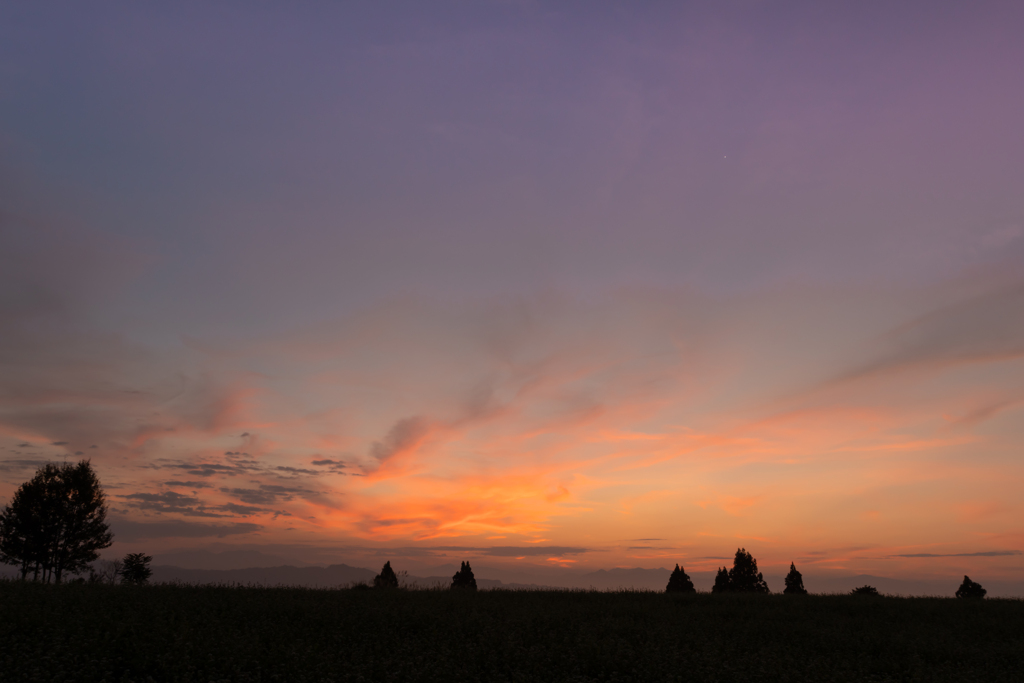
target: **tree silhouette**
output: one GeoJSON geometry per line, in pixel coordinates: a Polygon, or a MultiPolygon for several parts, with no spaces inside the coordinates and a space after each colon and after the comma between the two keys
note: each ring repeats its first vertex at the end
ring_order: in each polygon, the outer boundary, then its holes
{"type": "Polygon", "coordinates": [[[464,589],[477,590],[477,586],[475,578],[469,563],[469,562],[462,562],[460,570],[454,574],[451,586],[451,589],[464,589]]]}
{"type": "Polygon", "coordinates": [[[807,590],[803,587],[802,574],[795,569],[795,564],[791,562],[791,568],[789,573],[785,579],[785,587],[783,594],[798,595],[807,595],[807,590]]]}
{"type": "Polygon", "coordinates": [[[399,583],[397,577],[388,560],[383,567],[381,573],[376,576],[373,581],[374,588],[398,588],[399,583]]]}
{"type": "Polygon", "coordinates": [[[729,571],[724,567],[720,567],[716,576],[715,582],[712,588],[712,593],[720,593],[729,592],[731,589],[729,579],[729,571]]]}
{"type": "Polygon", "coordinates": [[[696,591],[690,578],[677,563],[670,577],[665,592],[695,593],[696,591]]]}
{"type": "Polygon", "coordinates": [[[141,553],[129,553],[124,558],[119,573],[123,584],[142,585],[147,584],[152,572],[148,564],[152,561],[152,557],[141,553]]]}
{"type": "Polygon", "coordinates": [[[761,574],[758,570],[756,560],[743,548],[739,548],[735,555],[733,568],[728,572],[729,580],[729,590],[736,592],[763,593],[771,593],[761,574]]]}
{"type": "Polygon", "coordinates": [[[969,579],[965,574],[963,582],[955,594],[957,598],[984,598],[988,591],[982,587],[981,584],[975,582],[969,579]]]}
{"type": "Polygon", "coordinates": [[[66,574],[77,574],[89,568],[89,564],[98,558],[98,551],[111,545],[113,537],[105,520],[107,511],[104,493],[88,459],[75,464],[46,464],[38,470],[32,480],[22,484],[0,514],[0,561],[17,566],[24,580],[31,572],[34,580],[59,583],[66,574]]]}
{"type": "Polygon", "coordinates": [[[851,595],[874,596],[880,596],[880,595],[876,588],[869,585],[866,585],[861,587],[856,588],[851,591],[851,595]]]}

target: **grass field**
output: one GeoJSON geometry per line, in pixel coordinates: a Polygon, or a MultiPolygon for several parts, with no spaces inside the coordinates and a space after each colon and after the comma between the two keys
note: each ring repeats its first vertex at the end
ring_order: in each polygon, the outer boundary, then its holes
{"type": "Polygon", "coordinates": [[[133,587],[98,585],[49,586],[0,581],[0,681],[29,681],[571,681],[1024,681],[1024,601],[832,596],[669,595],[646,592],[486,592],[335,590],[171,586],[133,587]]]}

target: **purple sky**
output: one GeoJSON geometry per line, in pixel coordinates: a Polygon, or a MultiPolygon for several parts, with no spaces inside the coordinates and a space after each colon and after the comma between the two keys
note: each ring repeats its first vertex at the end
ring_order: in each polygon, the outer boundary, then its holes
{"type": "MultiPolygon", "coordinates": [[[[747,471],[753,440],[730,470],[668,471],[628,481],[629,493],[596,487],[596,462],[618,456],[584,444],[582,434],[654,433],[678,459],[680,429],[697,430],[719,444],[786,411],[875,409],[889,430],[919,444],[921,461],[867,476],[874,460],[860,451],[843,467],[876,483],[838,489],[852,500],[899,501],[909,494],[877,483],[923,487],[934,462],[977,457],[984,473],[960,502],[964,525],[946,539],[926,521],[899,520],[899,539],[835,523],[834,557],[874,542],[891,549],[946,543],[963,552],[1024,549],[1018,494],[990,492],[1021,479],[1021,355],[1024,351],[1024,6],[1017,2],[472,3],[0,3],[0,437],[4,467],[0,501],[44,458],[71,456],[92,443],[124,524],[197,523],[195,510],[239,511],[227,523],[278,529],[268,509],[244,512],[237,482],[219,482],[186,509],[165,504],[186,491],[148,475],[163,462],[235,452],[238,433],[261,435],[260,466],[306,468],[313,459],[337,459],[374,477],[381,452],[408,453],[409,462],[371,490],[319,479],[290,483],[293,498],[335,513],[274,508],[311,519],[331,518],[330,538],[306,529],[300,543],[432,543],[434,527],[503,545],[540,541],[605,548],[605,564],[671,564],[670,559],[634,559],[593,529],[610,524],[600,506],[657,494],[664,480],[693,482],[692,509],[718,505],[726,517],[701,521],[728,553],[745,538],[744,513],[779,491],[823,491],[838,465],[808,464],[797,485],[747,471]],[[542,502],[516,507],[529,493],[494,497],[480,481],[499,474],[518,448],[530,451],[542,502]],[[489,502],[486,532],[452,510],[412,501],[427,475],[458,484],[446,497],[489,502]],[[922,415],[953,423],[974,414],[982,431],[954,437],[922,415]],[[387,520],[386,506],[407,507],[432,524],[387,520]],[[541,445],[515,441],[527,433],[548,435],[541,445]],[[936,391],[963,403],[931,405],[936,391]]],[[[811,418],[767,450],[809,454],[848,447],[807,438],[831,424],[811,418]]],[[[766,554],[810,548],[812,531],[785,532],[782,511],[776,528],[761,534],[766,554]]],[[[649,513],[614,537],[646,537],[649,513]]],[[[161,548],[191,547],[188,537],[165,536],[161,548]]],[[[705,542],[677,537],[676,555],[705,542]]],[[[1001,575],[1024,575],[1013,557],[1001,575]]]]}

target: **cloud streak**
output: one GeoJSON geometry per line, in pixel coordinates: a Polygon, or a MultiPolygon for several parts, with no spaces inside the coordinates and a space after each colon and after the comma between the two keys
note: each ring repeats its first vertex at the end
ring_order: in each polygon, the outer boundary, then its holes
{"type": "Polygon", "coordinates": [[[933,558],[956,557],[1004,557],[1017,556],[1023,553],[1017,550],[1009,550],[1007,551],[984,551],[968,553],[921,553],[899,554],[892,556],[902,558],[933,558]]]}
{"type": "Polygon", "coordinates": [[[263,527],[250,523],[218,524],[201,524],[182,521],[148,522],[139,522],[121,519],[115,519],[112,524],[112,528],[119,541],[132,542],[151,540],[221,538],[258,533],[263,527]]]}

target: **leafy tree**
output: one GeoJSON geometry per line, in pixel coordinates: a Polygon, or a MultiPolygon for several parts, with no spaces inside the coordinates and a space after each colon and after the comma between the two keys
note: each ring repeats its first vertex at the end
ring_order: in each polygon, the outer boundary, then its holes
{"type": "Polygon", "coordinates": [[[690,578],[677,563],[670,577],[665,592],[695,593],[696,591],[690,578]]]}
{"type": "Polygon", "coordinates": [[[398,579],[388,560],[383,567],[381,573],[376,576],[373,581],[374,588],[398,588],[399,584],[398,579]]]}
{"type": "Polygon", "coordinates": [[[733,568],[728,572],[729,580],[729,590],[736,592],[771,593],[761,574],[758,570],[756,561],[749,552],[740,547],[735,555],[733,568]]]}
{"type": "Polygon", "coordinates": [[[729,579],[729,572],[725,567],[721,567],[718,571],[712,590],[713,593],[720,593],[729,592],[731,589],[729,579]]]}
{"type": "Polygon", "coordinates": [[[956,598],[984,598],[987,592],[980,584],[969,579],[965,574],[964,581],[956,592],[956,598]]]}
{"type": "Polygon", "coordinates": [[[123,584],[143,585],[147,583],[152,573],[149,565],[153,557],[140,553],[129,553],[124,558],[119,573],[123,584]]]}
{"type": "Polygon", "coordinates": [[[469,562],[462,562],[460,570],[454,574],[451,586],[452,589],[464,589],[477,590],[477,586],[475,578],[469,563],[469,562]]]}
{"type": "Polygon", "coordinates": [[[874,596],[880,596],[878,590],[872,586],[867,585],[860,587],[856,588],[851,591],[851,595],[874,596]]]}
{"type": "Polygon", "coordinates": [[[48,464],[38,469],[32,480],[21,485],[0,515],[0,561],[18,566],[23,580],[31,573],[34,580],[61,582],[65,574],[79,574],[98,558],[98,551],[111,545],[112,535],[106,522],[107,507],[100,483],[88,459],[75,464],[48,464]]]}
{"type": "Polygon", "coordinates": [[[791,569],[785,579],[785,587],[783,594],[807,595],[807,590],[803,587],[802,574],[795,569],[795,564],[791,562],[791,569]]]}

